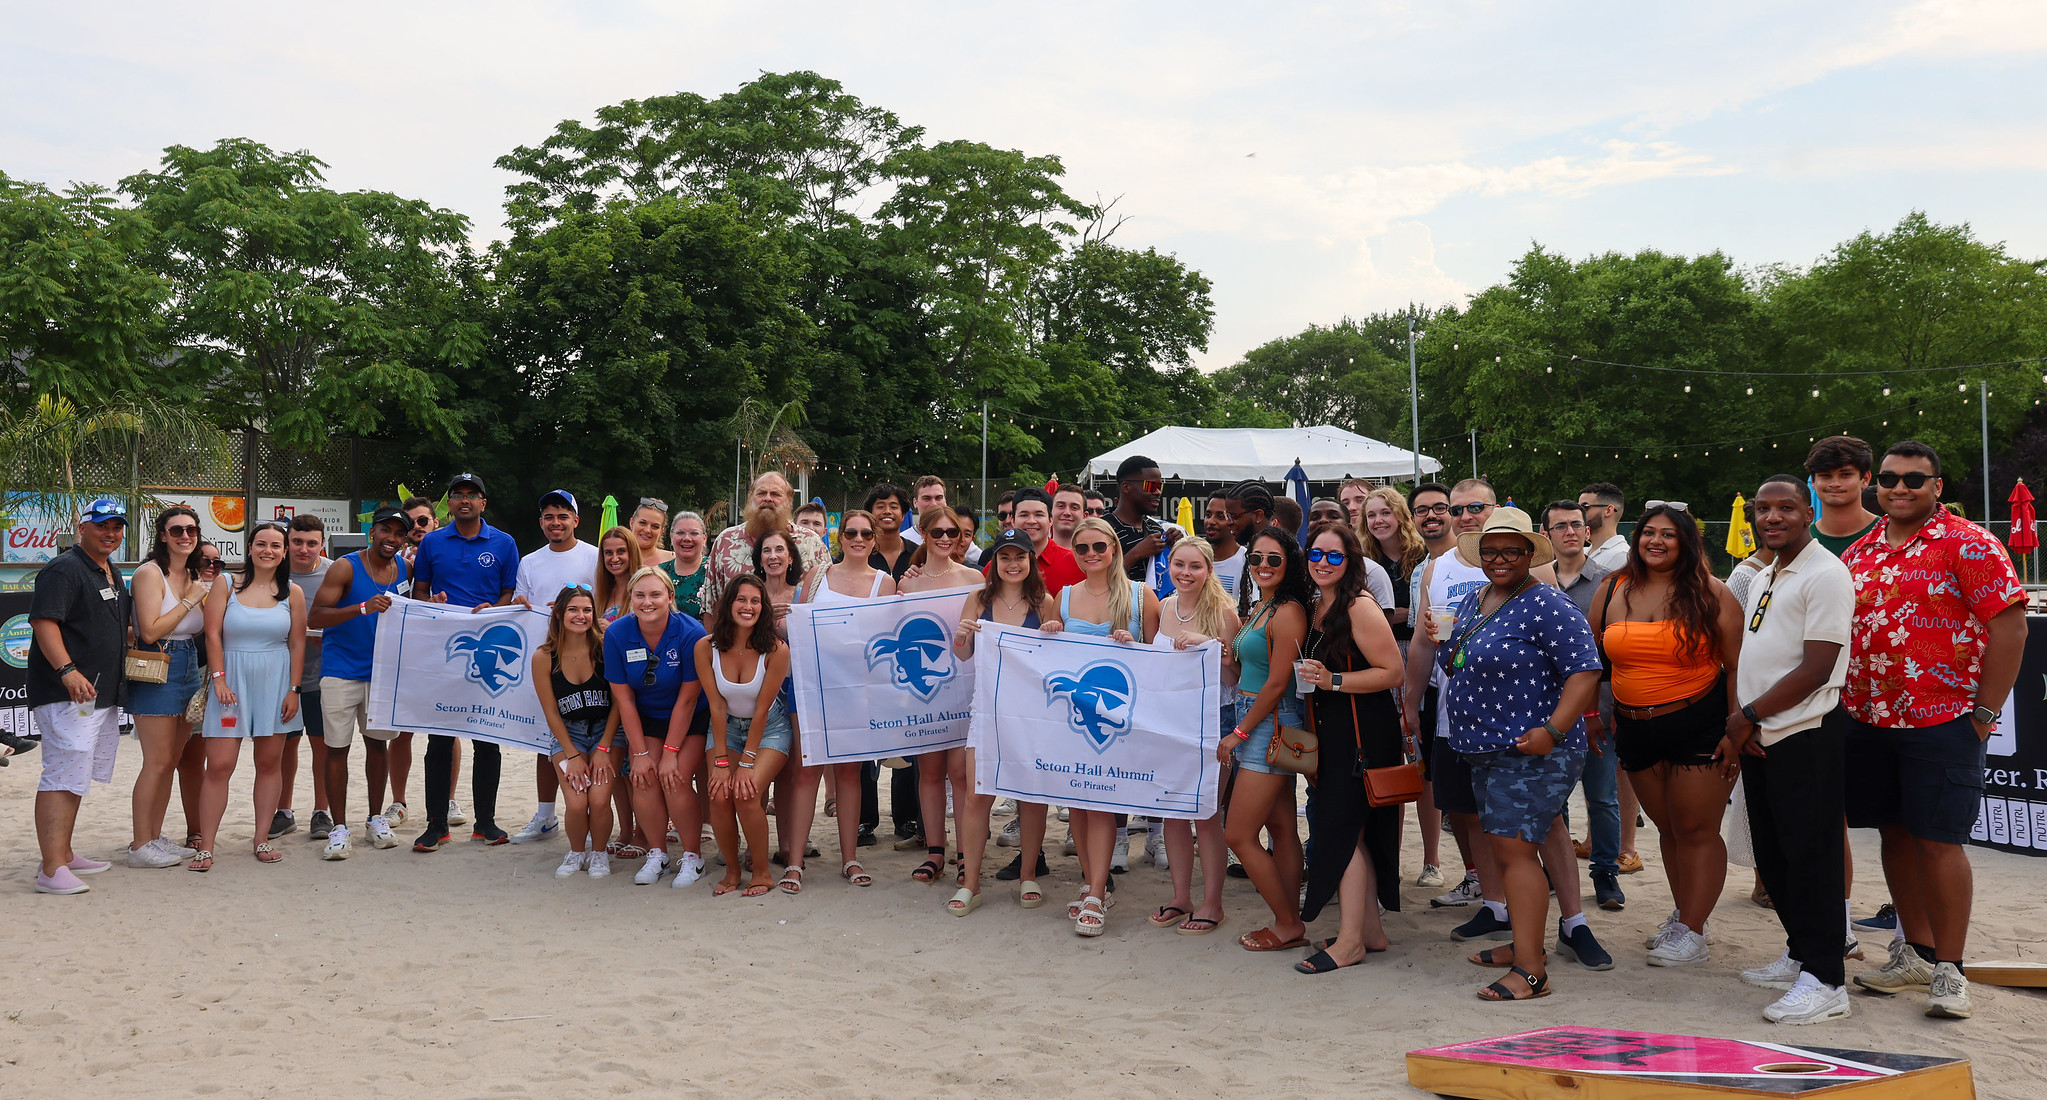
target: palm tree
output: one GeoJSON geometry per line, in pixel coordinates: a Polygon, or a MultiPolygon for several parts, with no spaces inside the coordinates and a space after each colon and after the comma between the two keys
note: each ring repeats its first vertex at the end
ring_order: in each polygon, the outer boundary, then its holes
{"type": "MultiPolygon", "coordinates": [[[[215,465],[231,461],[227,437],[188,407],[126,392],[106,405],[82,408],[62,393],[45,393],[24,409],[0,406],[0,508],[9,507],[24,496],[56,499],[52,510],[59,518],[59,539],[66,546],[82,500],[100,496],[126,496],[137,492],[132,479],[119,476],[133,447],[143,435],[170,436],[190,462],[215,465]]],[[[147,495],[140,503],[161,503],[147,495]]]]}

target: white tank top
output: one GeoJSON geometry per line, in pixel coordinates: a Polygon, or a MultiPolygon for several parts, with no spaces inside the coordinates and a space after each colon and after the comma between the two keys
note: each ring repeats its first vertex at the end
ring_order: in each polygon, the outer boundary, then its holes
{"type": "MultiPolygon", "coordinates": [[[[828,574],[821,580],[816,591],[812,594],[808,602],[814,605],[828,606],[858,602],[862,597],[846,595],[835,590],[830,586],[828,574]]],[[[881,582],[888,574],[881,570],[876,570],[872,587],[866,598],[874,598],[878,596],[881,582]]]]}
{"type": "MultiPolygon", "coordinates": [[[[188,611],[171,631],[163,637],[163,641],[192,639],[204,631],[204,614],[202,608],[194,607],[188,611]]],[[[173,593],[167,576],[165,576],[162,601],[157,615],[168,614],[179,602],[179,598],[173,593]]],[[[188,587],[197,582],[188,581],[188,587]]]]}
{"type": "Polygon", "coordinates": [[[726,705],[729,716],[751,719],[755,714],[765,669],[765,657],[758,658],[751,679],[742,683],[736,683],[724,676],[720,654],[714,648],[712,652],[714,676],[717,688],[726,705]]]}

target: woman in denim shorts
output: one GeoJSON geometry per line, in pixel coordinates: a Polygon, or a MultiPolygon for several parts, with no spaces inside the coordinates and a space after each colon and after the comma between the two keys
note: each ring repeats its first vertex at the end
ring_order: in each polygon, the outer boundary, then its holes
{"type": "Polygon", "coordinates": [[[190,848],[175,846],[161,835],[170,795],[173,774],[190,738],[192,724],[184,719],[188,704],[205,682],[202,637],[204,622],[203,605],[220,568],[218,550],[201,551],[199,518],[192,508],[180,505],[165,509],[155,518],[153,546],[133,576],[135,630],[138,648],[167,656],[167,679],[161,684],[130,679],[127,710],[134,718],[144,757],[133,794],[133,838],[127,857],[128,866],[154,868],[175,866],[192,853],[190,848]],[[202,557],[210,555],[212,570],[202,570],[202,557]]]}
{"type": "Polygon", "coordinates": [[[1261,599],[1242,613],[1243,625],[1225,652],[1240,665],[1233,729],[1220,740],[1217,757],[1226,764],[1234,758],[1237,768],[1224,837],[1273,915],[1271,925],[1240,937],[1239,944],[1250,951],[1281,951],[1306,945],[1306,929],[1298,914],[1303,855],[1292,797],[1292,776],[1265,761],[1278,723],[1299,728],[1305,721],[1293,678],[1293,664],[1301,652],[1314,591],[1299,544],[1291,534],[1270,525],[1254,535],[1245,559],[1261,599]],[[1269,854],[1258,840],[1261,829],[1270,831],[1274,848],[1269,854]]]}
{"type": "MultiPolygon", "coordinates": [[[[754,574],[743,574],[728,584],[718,603],[714,630],[695,644],[695,663],[709,711],[713,742],[708,748],[712,829],[728,870],[712,892],[717,897],[740,889],[739,833],[743,830],[751,858],[751,880],[745,885],[742,897],[761,897],[773,888],[765,798],[768,788],[787,760],[794,736],[780,695],[789,667],[789,649],[775,633],[772,609],[764,580],[754,574]]],[[[786,883],[801,884],[800,849],[793,849],[786,883]]]]}
{"type": "Polygon", "coordinates": [[[584,869],[593,878],[609,876],[611,869],[607,844],[612,832],[611,792],[615,781],[629,773],[630,753],[620,750],[619,721],[604,674],[601,637],[595,626],[597,615],[594,597],[586,585],[570,585],[554,597],[546,642],[535,650],[531,677],[558,749],[550,755],[561,779],[562,827],[570,847],[555,875],[565,879],[584,869]]]}

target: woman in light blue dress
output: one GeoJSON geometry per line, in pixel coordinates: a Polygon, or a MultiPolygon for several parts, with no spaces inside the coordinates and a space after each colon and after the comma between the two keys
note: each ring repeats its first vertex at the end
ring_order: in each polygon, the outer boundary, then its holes
{"type": "Polygon", "coordinates": [[[228,787],[244,738],[254,738],[256,764],[254,854],[261,863],[275,863],[283,857],[265,838],[282,795],[281,762],[286,733],[303,729],[298,693],[306,627],[306,597],[289,578],[284,527],[264,522],[252,530],[246,562],[234,585],[216,585],[208,598],[205,625],[211,695],[200,733],[205,737],[206,769],[201,794],[201,845],[187,865],[191,871],[210,871],[218,829],[225,811],[228,787]]]}

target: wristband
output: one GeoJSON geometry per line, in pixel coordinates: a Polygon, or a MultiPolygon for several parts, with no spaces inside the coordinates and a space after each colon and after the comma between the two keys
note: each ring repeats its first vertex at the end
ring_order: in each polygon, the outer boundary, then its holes
{"type": "Polygon", "coordinates": [[[595,751],[604,752],[609,752],[610,750],[609,746],[605,745],[595,745],[595,751]]]}
{"type": "Polygon", "coordinates": [[[728,767],[732,764],[729,758],[722,758],[712,761],[715,767],[728,767]]]}
{"type": "Polygon", "coordinates": [[[1564,739],[1564,735],[1555,726],[1552,719],[1545,719],[1541,727],[1550,734],[1554,743],[1560,743],[1564,739]]]}
{"type": "Polygon", "coordinates": [[[75,663],[68,663],[55,670],[55,674],[61,678],[61,677],[77,670],[75,663]]]}
{"type": "Polygon", "coordinates": [[[359,616],[367,615],[367,602],[365,601],[358,604],[359,616]]]}
{"type": "Polygon", "coordinates": [[[663,745],[664,751],[680,753],[680,746],[674,745],[669,745],[665,743],[663,745]]]}
{"type": "Polygon", "coordinates": [[[224,671],[215,671],[210,674],[210,679],[220,679],[224,677],[224,671]]]}
{"type": "Polygon", "coordinates": [[[1581,716],[1581,720],[1593,720],[1599,718],[1599,712],[1596,710],[1584,712],[1581,716]]]}
{"type": "Polygon", "coordinates": [[[1248,735],[1244,733],[1240,726],[1232,729],[1231,736],[1235,736],[1244,740],[1248,740],[1248,735]]]}

